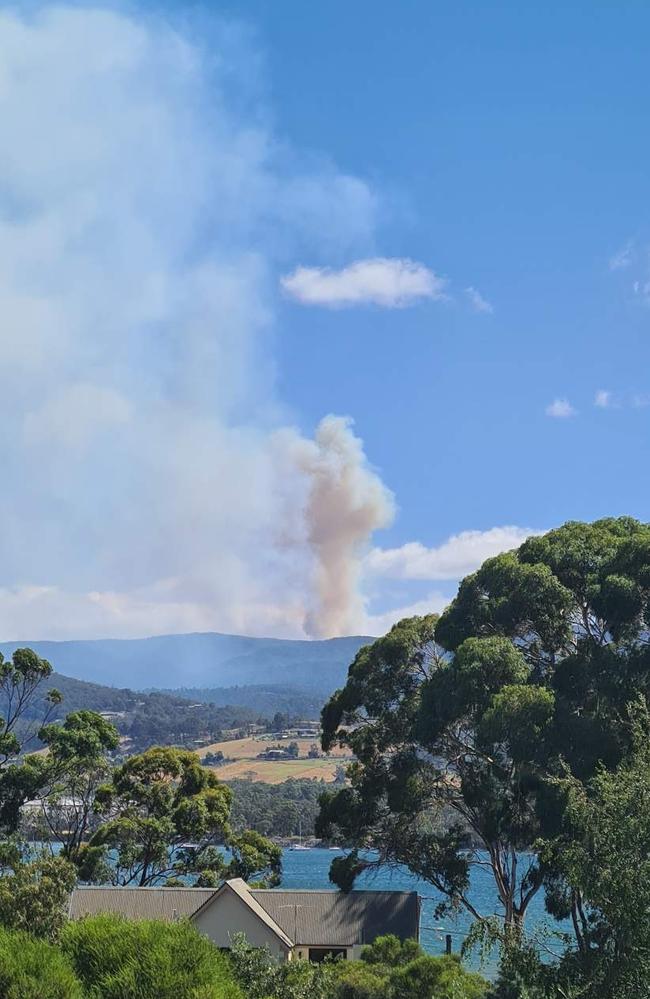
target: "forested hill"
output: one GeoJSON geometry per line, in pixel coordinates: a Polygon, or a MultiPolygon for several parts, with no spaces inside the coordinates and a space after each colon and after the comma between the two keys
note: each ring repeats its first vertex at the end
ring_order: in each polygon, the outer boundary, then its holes
{"type": "Polygon", "coordinates": [[[204,702],[217,706],[240,705],[259,715],[270,719],[277,713],[286,714],[293,718],[306,719],[315,719],[319,717],[327,693],[284,685],[268,685],[246,685],[229,687],[193,688],[180,688],[160,692],[174,695],[195,702],[204,702]]]}
{"type": "Polygon", "coordinates": [[[0,652],[9,657],[16,648],[27,646],[51,662],[57,672],[82,680],[131,689],[195,687],[222,687],[257,684],[286,684],[328,695],[345,681],[348,667],[359,648],[373,639],[357,636],[318,641],[303,641],[235,636],[211,633],[160,636],[144,639],[55,641],[24,641],[0,643],[0,652]]]}
{"type": "MultiPolygon", "coordinates": [[[[45,696],[50,688],[55,688],[63,695],[63,700],[49,717],[53,720],[62,718],[68,713],[84,709],[111,713],[111,719],[121,734],[129,736],[136,748],[145,748],[154,744],[191,743],[196,740],[219,741],[228,730],[244,729],[260,720],[260,714],[252,708],[240,705],[218,705],[189,700],[177,695],[159,692],[143,693],[124,688],[110,687],[70,678],[55,672],[43,685],[39,694],[24,712],[25,721],[41,721],[48,711],[45,696]]],[[[0,717],[6,712],[6,702],[0,695],[0,717]]]]}

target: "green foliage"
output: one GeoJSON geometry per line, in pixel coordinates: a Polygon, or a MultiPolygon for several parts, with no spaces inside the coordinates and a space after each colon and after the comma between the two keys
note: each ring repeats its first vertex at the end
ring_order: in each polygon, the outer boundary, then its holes
{"type": "Polygon", "coordinates": [[[97,789],[94,799],[94,812],[106,819],[93,833],[88,843],[78,853],[80,876],[86,881],[147,886],[171,878],[195,878],[200,886],[214,885],[229,877],[263,880],[272,885],[278,883],[281,866],[281,850],[259,833],[249,830],[234,835],[230,826],[231,790],[191,752],[167,747],[156,747],[132,757],[113,771],[110,782],[97,789]],[[228,845],[233,859],[227,864],[219,845],[228,845]]]}
{"type": "Polygon", "coordinates": [[[336,969],[337,980],[336,989],[333,995],[337,999],[388,999],[386,975],[383,967],[374,967],[361,961],[341,961],[336,969]]]}
{"type": "MultiPolygon", "coordinates": [[[[253,706],[234,700],[216,706],[209,697],[196,696],[189,698],[176,691],[153,691],[148,693],[82,681],[56,673],[51,676],[56,685],[59,701],[53,702],[50,694],[44,694],[41,687],[24,707],[23,719],[30,722],[29,729],[34,735],[46,720],[61,720],[67,712],[91,711],[98,712],[115,712],[117,716],[114,721],[121,735],[130,736],[135,748],[147,748],[152,745],[183,744],[194,745],[196,741],[213,742],[221,739],[224,732],[235,729],[244,729],[260,720],[260,712],[253,706]]],[[[6,712],[10,694],[0,686],[0,716],[6,712]]]]}
{"type": "Polygon", "coordinates": [[[52,668],[49,662],[40,658],[31,649],[16,649],[11,660],[7,660],[0,653],[0,706],[3,716],[0,720],[0,826],[6,831],[15,831],[19,819],[21,806],[29,795],[30,785],[18,768],[6,765],[28,747],[35,734],[35,726],[29,724],[30,712],[35,702],[42,699],[43,717],[46,721],[61,702],[61,694],[53,688],[43,695],[41,688],[45,680],[51,676],[52,668]]]}
{"type": "Polygon", "coordinates": [[[359,961],[335,960],[314,965],[300,960],[280,964],[274,960],[267,949],[252,947],[241,934],[233,940],[231,959],[235,975],[247,999],[362,999],[481,999],[485,995],[487,984],[480,976],[464,971],[457,958],[434,958],[426,955],[415,941],[402,942],[395,936],[380,937],[372,945],[365,948],[359,961]]]}
{"type": "Polygon", "coordinates": [[[241,999],[241,992],[233,980],[228,959],[188,922],[166,923],[151,921],[127,921],[113,915],[102,915],[67,924],[63,933],[61,944],[63,952],[72,964],[90,999],[241,999]]]}
{"type": "Polygon", "coordinates": [[[638,698],[650,698],[650,527],[626,517],[587,524],[572,523],[525,542],[518,550],[490,559],[460,584],[458,595],[438,621],[434,616],[400,621],[385,637],[360,650],[350,668],[346,686],[331,698],[322,715],[324,749],[338,742],[350,748],[359,761],[349,769],[350,786],[324,796],[317,828],[324,836],[333,830],[355,847],[348,860],[339,859],[330,876],[347,888],[369,863],[361,849],[371,844],[379,850],[379,862],[402,862],[441,891],[451,907],[461,905],[480,918],[467,893],[473,856],[467,849],[468,836],[487,851],[506,925],[521,928],[529,903],[545,882],[555,911],[580,922],[580,890],[569,890],[557,856],[549,849],[524,861],[521,854],[542,839],[551,843],[561,829],[567,789],[552,782],[565,771],[584,784],[603,768],[610,772],[629,756],[633,748],[632,709],[638,698]],[[451,811],[456,821],[441,821],[451,811]]]}
{"type": "Polygon", "coordinates": [[[81,985],[67,959],[57,947],[37,939],[25,932],[10,931],[2,928],[0,932],[0,995],[5,999],[85,999],[81,985]]]}
{"type": "Polygon", "coordinates": [[[300,835],[312,835],[318,810],[318,799],[326,788],[325,782],[312,779],[290,779],[277,785],[245,780],[234,780],[227,782],[233,793],[233,800],[231,821],[234,829],[249,828],[267,835],[287,837],[300,835]]]}
{"type": "Polygon", "coordinates": [[[252,830],[247,830],[237,836],[230,837],[229,846],[232,853],[232,859],[226,873],[227,877],[239,877],[245,880],[263,881],[269,888],[280,884],[281,874],[282,850],[259,833],[252,830]]]}
{"type": "Polygon", "coordinates": [[[17,846],[5,843],[0,853],[3,872],[0,876],[0,924],[6,928],[28,931],[35,936],[50,939],[56,938],[65,920],[65,910],[70,892],[77,880],[74,866],[62,858],[45,855],[31,861],[24,861],[17,846]]]}
{"type": "Polygon", "coordinates": [[[39,818],[45,835],[61,843],[63,856],[76,863],[93,821],[94,804],[97,790],[110,776],[111,769],[107,753],[116,749],[119,740],[117,731],[111,723],[94,712],[85,710],[68,714],[62,724],[51,724],[42,728],[39,734],[41,740],[48,749],[48,753],[28,756],[21,769],[33,790],[32,795],[42,800],[42,807],[39,818]]]}
{"type": "Polygon", "coordinates": [[[267,948],[257,948],[250,945],[243,934],[238,934],[233,938],[230,958],[235,977],[247,999],[334,999],[335,974],[333,966],[327,963],[316,965],[303,961],[280,963],[274,959],[267,948]]]}
{"type": "Polygon", "coordinates": [[[90,880],[104,880],[107,872],[107,855],[112,851],[111,880],[117,884],[149,885],[164,876],[189,874],[220,867],[222,859],[214,844],[228,838],[231,792],[212,772],[202,767],[197,756],[191,752],[169,748],[155,747],[140,755],[131,757],[114,771],[111,782],[98,790],[95,800],[95,811],[109,817],[92,836],[81,856],[81,877],[90,880]]]}
{"type": "Polygon", "coordinates": [[[633,753],[612,773],[602,766],[586,786],[570,774],[556,781],[566,802],[562,834],[546,844],[549,862],[561,878],[569,898],[564,902],[576,921],[576,949],[565,957],[560,970],[587,999],[633,999],[646,993],[650,979],[650,922],[647,917],[650,907],[650,726],[646,713],[636,723],[637,741],[633,753]],[[572,907],[570,902],[579,894],[579,905],[572,907]]]}

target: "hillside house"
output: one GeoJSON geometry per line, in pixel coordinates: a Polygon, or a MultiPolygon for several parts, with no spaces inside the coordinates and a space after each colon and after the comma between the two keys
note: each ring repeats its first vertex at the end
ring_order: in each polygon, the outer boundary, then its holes
{"type": "Polygon", "coordinates": [[[241,879],[231,879],[216,889],[177,888],[79,887],[72,892],[68,914],[73,920],[103,912],[119,913],[130,919],[158,919],[169,922],[186,917],[219,948],[229,949],[234,936],[242,932],[253,946],[266,946],[279,961],[300,959],[319,961],[330,955],[350,960],[358,958],[363,946],[372,943],[378,936],[390,933],[402,939],[419,939],[419,899],[416,893],[381,891],[353,891],[346,893],[330,890],[270,890],[252,889],[241,879]]]}

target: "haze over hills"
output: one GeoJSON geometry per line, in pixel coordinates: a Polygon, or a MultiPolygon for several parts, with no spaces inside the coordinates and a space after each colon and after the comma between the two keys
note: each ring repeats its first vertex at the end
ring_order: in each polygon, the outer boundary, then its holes
{"type": "Polygon", "coordinates": [[[210,633],[194,633],[157,636],[143,639],[110,639],[63,641],[20,641],[0,643],[0,652],[9,657],[18,647],[29,647],[51,662],[56,671],[70,677],[107,685],[137,689],[196,687],[221,687],[268,684],[282,684],[327,695],[344,682],[348,667],[359,648],[374,640],[364,635],[313,641],[247,637],[210,633]]]}

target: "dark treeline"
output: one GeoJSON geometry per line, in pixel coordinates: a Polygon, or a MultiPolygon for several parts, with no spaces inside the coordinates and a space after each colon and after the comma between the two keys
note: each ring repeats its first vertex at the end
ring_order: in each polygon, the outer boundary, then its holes
{"type": "Polygon", "coordinates": [[[319,808],[317,801],[327,787],[325,781],[314,779],[291,779],[276,785],[237,779],[227,782],[234,793],[232,812],[232,823],[237,828],[249,828],[265,835],[288,837],[300,835],[314,836],[314,827],[319,808]]]}

